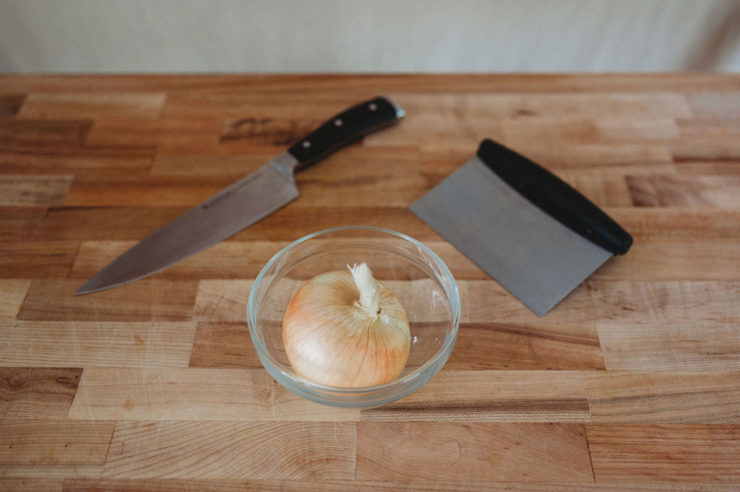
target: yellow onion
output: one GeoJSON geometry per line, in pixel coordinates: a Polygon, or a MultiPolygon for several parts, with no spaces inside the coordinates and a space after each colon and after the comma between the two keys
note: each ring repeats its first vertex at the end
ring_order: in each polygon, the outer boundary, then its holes
{"type": "Polygon", "coordinates": [[[363,263],[342,271],[332,271],[314,277],[299,288],[289,303],[283,321],[282,337],[288,358],[296,373],[307,380],[324,385],[343,388],[364,387],[387,383],[397,378],[405,367],[410,348],[410,334],[407,314],[395,294],[387,287],[374,279],[368,266],[363,263]]]}

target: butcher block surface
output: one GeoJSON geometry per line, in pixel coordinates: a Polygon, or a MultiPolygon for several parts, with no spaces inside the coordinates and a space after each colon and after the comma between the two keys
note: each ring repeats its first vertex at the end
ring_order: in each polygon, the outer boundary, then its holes
{"type": "Polygon", "coordinates": [[[740,75],[685,75],[133,76],[1,76],[0,89],[0,490],[297,490],[301,491],[432,490],[735,490],[740,487],[740,75]],[[441,254],[460,284],[463,309],[459,338],[447,366],[423,389],[386,407],[364,410],[324,407],[299,398],[276,384],[261,366],[250,343],[244,312],[247,294],[260,268],[283,246],[306,233],[340,225],[373,225],[408,233],[441,254]],[[406,207],[470,158],[485,137],[499,141],[550,169],[593,200],[635,236],[633,250],[608,262],[548,315],[539,319],[410,212],[406,207]],[[97,294],[72,296],[85,280],[143,237],[271,158],[332,114],[375,95],[386,95],[408,112],[397,126],[368,136],[297,176],[301,198],[233,237],[148,279],[97,294]]]}

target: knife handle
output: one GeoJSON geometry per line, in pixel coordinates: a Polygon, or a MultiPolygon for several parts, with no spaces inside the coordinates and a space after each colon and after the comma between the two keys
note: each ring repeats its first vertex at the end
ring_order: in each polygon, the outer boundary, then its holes
{"type": "Polygon", "coordinates": [[[480,144],[477,155],[487,167],[528,200],[549,215],[575,232],[597,245],[615,254],[624,254],[631,248],[633,237],[594,204],[579,192],[556,176],[534,162],[487,138],[480,144]]]}
{"type": "Polygon", "coordinates": [[[329,119],[318,128],[289,148],[288,151],[298,162],[294,169],[300,172],[330,154],[367,134],[396,123],[404,115],[404,111],[384,97],[378,97],[359,104],[329,119]]]}

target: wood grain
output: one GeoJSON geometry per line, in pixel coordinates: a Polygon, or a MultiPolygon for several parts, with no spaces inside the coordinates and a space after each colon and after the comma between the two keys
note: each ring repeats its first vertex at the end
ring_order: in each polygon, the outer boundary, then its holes
{"type": "Polygon", "coordinates": [[[585,376],[585,382],[588,389],[588,400],[593,422],[598,423],[740,423],[740,372],[704,372],[698,373],[676,372],[662,372],[640,373],[609,371],[607,372],[594,372],[585,376]]]}
{"type": "MultiPolygon", "coordinates": [[[[359,207],[303,207],[296,201],[296,207],[286,207],[232,237],[233,241],[269,240],[292,241],[303,235],[327,228],[360,224],[386,228],[412,234],[420,240],[439,239],[438,235],[425,225],[409,209],[396,207],[367,208],[359,207]]],[[[50,209],[35,237],[45,240],[81,240],[85,241],[140,240],[183,213],[188,207],[55,207],[50,209]]]]}
{"type": "Polygon", "coordinates": [[[681,138],[669,143],[669,149],[674,161],[679,163],[689,161],[736,161],[740,155],[740,145],[737,140],[737,136],[740,131],[738,124],[740,117],[735,110],[735,118],[727,120],[714,118],[710,119],[702,118],[686,120],[678,120],[681,138]]]}
{"type": "Polygon", "coordinates": [[[0,118],[9,118],[14,117],[21,107],[25,98],[25,94],[0,94],[0,118]]]}
{"type": "Polygon", "coordinates": [[[24,364],[39,367],[91,367],[102,366],[125,367],[187,367],[196,326],[190,322],[49,321],[0,321],[0,336],[4,342],[0,346],[0,365],[18,366],[24,364]]]}
{"type": "Polygon", "coordinates": [[[516,371],[444,371],[438,374],[435,379],[418,391],[398,401],[377,409],[362,410],[362,420],[379,421],[459,421],[484,422],[488,421],[509,422],[519,421],[528,422],[559,422],[563,421],[580,422],[591,420],[588,401],[581,373],[574,371],[527,371],[523,373],[516,371]]]}
{"type": "MultiPolygon", "coordinates": [[[[523,370],[554,369],[560,370],[605,369],[596,328],[589,325],[568,325],[530,324],[524,325],[489,323],[462,323],[454,350],[445,367],[449,369],[470,369],[474,370],[509,369],[523,370]]],[[[249,339],[246,321],[214,321],[210,322],[199,322],[190,361],[190,367],[257,368],[262,367],[249,339]]],[[[207,318],[224,316],[229,310],[234,318],[241,317],[244,306],[236,299],[232,308],[211,310],[202,303],[202,315],[207,318]]]]}
{"type": "Polygon", "coordinates": [[[31,417],[42,419],[65,419],[67,415],[78,385],[82,370],[78,368],[0,368],[0,419],[14,419],[31,417]]]}
{"type": "Polygon", "coordinates": [[[140,240],[183,213],[187,209],[183,207],[162,207],[152,208],[140,207],[52,207],[47,213],[42,225],[34,236],[40,240],[140,240]]]}
{"type": "Polygon", "coordinates": [[[163,149],[158,149],[157,153],[153,160],[151,171],[151,175],[156,176],[230,176],[235,180],[254,171],[274,157],[276,153],[269,149],[257,149],[247,154],[240,153],[232,155],[214,154],[214,152],[207,153],[194,151],[190,152],[185,152],[179,149],[168,152],[163,149]]]}
{"type": "Polygon", "coordinates": [[[0,478],[0,489],[11,492],[16,491],[27,491],[36,492],[55,491],[62,492],[63,488],[63,479],[27,478],[0,478]]]}
{"type": "Polygon", "coordinates": [[[13,419],[0,419],[0,465],[83,465],[104,463],[113,432],[114,422],[94,421],[39,420],[26,418],[21,420],[13,419]]]}
{"type": "Polygon", "coordinates": [[[627,181],[632,199],[635,206],[671,206],[684,207],[688,206],[703,207],[734,208],[737,202],[737,197],[740,193],[740,177],[730,176],[627,176],[627,181]]]}
{"type": "Polygon", "coordinates": [[[689,371],[736,370],[740,369],[740,327],[736,319],[724,321],[705,320],[673,322],[598,322],[598,330],[607,369],[617,370],[658,371],[664,370],[689,371]]]}
{"type": "Polygon", "coordinates": [[[339,155],[329,159],[320,166],[298,175],[297,180],[301,195],[301,200],[314,206],[335,206],[339,204],[349,204],[344,206],[373,207],[378,203],[378,197],[382,195],[384,205],[388,207],[407,207],[427,190],[428,181],[423,172],[425,168],[419,154],[401,153],[395,155],[383,156],[346,157],[339,155]]]}
{"type": "Polygon", "coordinates": [[[709,322],[713,324],[737,321],[740,317],[740,283],[736,282],[672,281],[607,281],[588,280],[587,285],[597,306],[599,322],[612,321],[642,323],[709,322]]]}
{"type": "MultiPolygon", "coordinates": [[[[513,150],[551,170],[588,171],[623,173],[626,167],[630,173],[659,172],[666,168],[673,169],[671,152],[666,144],[644,143],[624,143],[616,144],[588,143],[548,146],[535,142],[513,145],[504,140],[502,143],[510,145],[513,150]]],[[[490,135],[483,134],[476,137],[473,142],[461,142],[456,146],[436,141],[421,146],[421,150],[426,154],[439,155],[443,156],[451,153],[459,164],[466,162],[475,152],[480,141],[490,135]]]]}
{"type": "Polygon", "coordinates": [[[732,74],[704,73],[681,73],[571,74],[467,74],[443,74],[432,76],[417,74],[392,75],[384,74],[368,74],[360,76],[352,74],[322,76],[315,74],[278,74],[267,76],[228,74],[144,75],[139,74],[123,75],[14,75],[0,79],[0,91],[9,93],[40,92],[132,91],[221,92],[226,84],[230,93],[266,96],[325,96],[343,88],[351,94],[363,94],[387,91],[393,89],[400,92],[419,93],[422,89],[428,93],[483,93],[513,91],[528,93],[571,92],[664,93],[668,91],[693,93],[703,92],[723,94],[738,90],[737,77],[732,74]]]}
{"type": "Polygon", "coordinates": [[[572,145],[549,147],[531,142],[526,145],[516,146],[515,150],[529,158],[545,166],[557,169],[576,170],[594,170],[612,167],[617,168],[621,172],[625,167],[633,169],[635,173],[648,171],[652,168],[657,172],[664,169],[665,165],[672,162],[671,154],[665,145],[650,143],[632,143],[610,144],[588,143],[572,145]]]}
{"type": "MultiPolygon", "coordinates": [[[[548,314],[549,321],[554,324],[590,323],[598,320],[651,322],[664,320],[667,313],[684,313],[675,320],[726,322],[733,320],[732,316],[740,314],[736,308],[740,287],[734,282],[678,282],[666,281],[660,282],[613,280],[589,280],[587,284],[580,286],[559,306],[548,314]]],[[[529,311],[494,281],[460,280],[458,286],[465,294],[462,298],[462,321],[468,323],[484,323],[493,320],[500,323],[526,324],[538,322],[538,318],[529,311]]],[[[193,316],[201,320],[242,321],[245,315],[244,306],[251,286],[251,282],[240,280],[207,280],[200,283],[193,316]]],[[[407,287],[402,283],[395,283],[391,286],[401,296],[407,287]]],[[[285,294],[288,300],[292,291],[288,290],[285,294]]]]}
{"type": "Polygon", "coordinates": [[[216,369],[194,368],[189,369],[155,368],[138,369],[130,368],[93,368],[85,368],[84,375],[68,414],[70,419],[94,420],[189,420],[194,421],[217,420],[246,421],[359,421],[359,409],[339,408],[322,406],[299,397],[278,386],[263,369],[216,369]]]}
{"type": "MultiPolygon", "coordinates": [[[[740,396],[740,143],[740,78],[734,74],[411,75],[0,75],[0,490],[411,490],[415,491],[552,490],[735,490],[740,489],[738,439],[740,396]],[[322,406],[293,394],[268,376],[252,346],[246,322],[246,301],[255,277],[268,259],[290,241],[323,228],[358,224],[385,227],[418,238],[442,257],[458,281],[463,318],[456,345],[444,369],[420,390],[382,408],[364,409],[322,406]],[[636,238],[629,254],[611,259],[544,318],[535,316],[410,211],[408,206],[473,156],[482,138],[492,138],[533,159],[587,195],[636,238]],[[406,117],[393,128],[370,134],[297,175],[300,198],[231,238],[151,277],[110,291],[75,298],[74,290],[123,251],[215,192],[260,167],[331,114],[374,95],[387,95],[406,110],[406,117]]],[[[437,309],[417,296],[429,286],[412,271],[393,281],[393,265],[380,261],[373,270],[396,291],[411,314],[417,343],[435,342],[425,332],[437,309]]],[[[343,261],[327,256],[277,289],[285,303],[301,280],[343,261]]]]}
{"type": "Polygon", "coordinates": [[[31,176],[21,175],[0,175],[0,205],[5,206],[49,206],[61,203],[65,198],[72,176],[66,175],[50,175],[46,176],[40,175],[31,176]]]}
{"type": "Polygon", "coordinates": [[[241,91],[232,91],[212,92],[181,92],[168,94],[166,104],[162,114],[163,118],[200,118],[206,116],[217,116],[224,119],[237,119],[246,117],[257,118],[263,118],[271,115],[278,118],[303,119],[312,119],[316,117],[317,104],[321,106],[321,111],[329,115],[337,114],[351,105],[357,103],[358,99],[349,94],[319,94],[311,96],[305,94],[301,96],[284,94],[279,100],[274,98],[267,99],[258,94],[241,91]]]}
{"type": "Polygon", "coordinates": [[[532,139],[543,143],[565,145],[569,143],[596,143],[664,142],[677,138],[680,134],[676,119],[669,117],[634,118],[629,116],[609,116],[602,113],[595,116],[565,116],[561,114],[549,117],[533,116],[514,118],[501,120],[503,136],[509,144],[525,143],[532,139]]]}
{"type": "Polygon", "coordinates": [[[631,197],[625,180],[622,176],[616,175],[606,175],[569,170],[565,170],[557,173],[559,177],[578,190],[594,203],[600,207],[621,207],[631,205],[631,197]]]}
{"type": "Polygon", "coordinates": [[[528,323],[524,324],[486,323],[461,323],[456,345],[445,367],[451,369],[494,370],[556,370],[605,369],[598,335],[595,327],[591,324],[570,324],[528,323]]]}
{"type": "Polygon", "coordinates": [[[299,197],[295,207],[286,207],[280,210],[246,230],[233,236],[233,240],[281,240],[292,241],[303,235],[320,230],[335,227],[357,225],[364,225],[385,228],[413,235],[417,239],[425,241],[432,240],[439,240],[440,236],[436,233],[405,207],[342,207],[338,206],[328,207],[310,207],[301,202],[299,197]]]}
{"type": "Polygon", "coordinates": [[[69,279],[35,279],[31,283],[23,305],[18,315],[18,319],[26,320],[47,321],[185,321],[191,320],[191,312],[197,288],[197,282],[188,281],[145,280],[115,289],[81,296],[74,296],[74,292],[83,284],[79,280],[69,279]]]}
{"type": "Polygon", "coordinates": [[[740,251],[734,239],[706,239],[686,240],[647,238],[637,238],[628,255],[615,257],[601,267],[592,277],[596,279],[669,280],[718,280],[733,281],[740,278],[740,251]],[[712,251],[711,255],[707,255],[706,251],[712,251]]]}
{"type": "Polygon", "coordinates": [[[262,367],[254,348],[249,338],[248,327],[246,321],[241,322],[198,322],[190,360],[189,367],[220,368],[258,368],[262,367]]]}
{"type": "Polygon", "coordinates": [[[670,145],[669,151],[674,162],[680,163],[688,161],[728,161],[732,162],[740,159],[740,144],[738,144],[736,139],[733,140],[726,137],[711,137],[694,138],[693,141],[680,140],[670,145]]]}
{"type": "MultiPolygon", "coordinates": [[[[191,279],[215,278],[219,279],[255,277],[269,259],[288,243],[283,242],[241,241],[227,241],[213,246],[175,265],[161,274],[157,278],[191,279]]],[[[132,241],[83,241],[71,272],[72,277],[87,279],[137,243],[132,241]]]]}
{"type": "Polygon", "coordinates": [[[360,409],[347,407],[334,407],[318,404],[298,396],[275,383],[273,387],[273,415],[272,419],[276,421],[300,421],[355,422],[360,420],[360,409]]]}
{"type": "Polygon", "coordinates": [[[168,176],[115,176],[79,178],[74,181],[64,201],[64,205],[70,207],[83,206],[87,207],[136,206],[175,206],[193,206],[205,200],[230,184],[232,180],[222,177],[194,177],[184,178],[168,176]]]}
{"type": "Polygon", "coordinates": [[[735,108],[727,108],[735,111],[735,118],[722,119],[704,115],[698,115],[690,119],[681,119],[675,120],[682,138],[706,138],[727,137],[737,136],[740,132],[740,115],[735,108]]]}
{"type": "Polygon", "coordinates": [[[269,420],[272,415],[272,383],[266,372],[261,370],[207,369],[169,369],[150,368],[144,369],[122,368],[86,368],[69,414],[70,419],[105,420],[152,420],[157,419],[180,420],[269,420]]]}
{"type": "Polygon", "coordinates": [[[226,478],[243,479],[247,478],[268,479],[350,479],[354,477],[355,458],[351,452],[355,443],[354,424],[332,423],[260,423],[180,421],[176,422],[157,421],[153,422],[120,422],[116,427],[103,474],[107,477],[152,478],[226,478]]]}
{"type": "Polygon", "coordinates": [[[642,116],[680,118],[688,118],[693,116],[686,97],[678,93],[628,94],[611,92],[607,94],[584,93],[578,94],[570,93],[522,94],[514,92],[508,93],[500,93],[464,94],[397,94],[397,101],[410,115],[417,114],[432,115],[438,113],[449,113],[476,118],[496,119],[518,117],[524,118],[546,116],[568,117],[583,116],[637,117],[642,116]]]}
{"type": "MultiPolygon", "coordinates": [[[[416,238],[423,241],[434,240],[439,240],[440,236],[418,218],[408,208],[390,207],[385,207],[375,213],[371,211],[379,209],[361,208],[352,209],[351,213],[347,213],[346,209],[333,208],[327,208],[311,209],[307,208],[293,212],[297,216],[291,216],[286,212],[284,216],[275,215],[276,219],[285,220],[285,225],[293,227],[293,231],[298,232],[311,223],[320,230],[328,228],[355,225],[360,224],[389,229],[400,232],[411,234],[416,238]]],[[[270,225],[268,221],[264,221],[265,226],[270,225]]],[[[242,233],[234,237],[239,239],[242,233]]],[[[271,226],[276,227],[276,221],[271,226]]]]}
{"type": "Polygon", "coordinates": [[[118,93],[102,92],[54,93],[34,92],[27,96],[16,117],[23,119],[35,118],[43,119],[116,118],[129,117],[146,118],[156,118],[161,112],[165,99],[165,94],[159,93],[118,93]]]}
{"type": "Polygon", "coordinates": [[[6,149],[0,148],[0,162],[5,173],[22,174],[78,173],[86,176],[137,173],[142,175],[148,171],[151,166],[154,149],[141,148],[81,147],[33,147],[18,149],[6,149]]]}
{"type": "Polygon", "coordinates": [[[191,144],[210,145],[217,142],[223,123],[220,118],[174,119],[161,118],[152,119],[141,116],[135,117],[100,118],[96,119],[86,138],[86,144],[90,146],[147,147],[155,147],[164,143],[187,142],[191,144]]]}
{"type": "Polygon", "coordinates": [[[627,229],[632,235],[636,237],[638,242],[642,239],[656,239],[665,241],[673,239],[687,243],[718,238],[733,240],[740,236],[740,212],[735,210],[696,208],[662,208],[642,207],[640,208],[608,208],[608,213],[627,229]]]}
{"type": "Polygon", "coordinates": [[[45,217],[47,209],[43,207],[0,207],[0,238],[4,241],[10,241],[27,239],[32,236],[41,224],[45,217]]]}
{"type": "Polygon", "coordinates": [[[14,319],[16,316],[24,300],[30,284],[30,280],[20,279],[0,279],[0,319],[14,319]]]}
{"type": "Polygon", "coordinates": [[[619,492],[625,490],[678,491],[713,490],[727,492],[737,489],[737,483],[712,484],[711,489],[700,483],[652,482],[632,483],[522,482],[468,482],[416,480],[412,481],[369,481],[363,480],[341,481],[327,481],[245,480],[189,480],[167,479],[131,480],[121,479],[64,479],[64,490],[97,492],[108,491],[132,491],[149,490],[159,492],[169,492],[185,490],[195,490],[211,492],[278,491],[323,492],[351,492],[397,490],[408,492],[471,492],[494,491],[553,491],[560,492],[597,490],[602,491],[619,492]]]}
{"type": "Polygon", "coordinates": [[[740,96],[735,92],[729,92],[725,94],[707,91],[697,91],[689,93],[687,98],[692,111],[697,118],[704,118],[736,120],[740,117],[740,112],[737,107],[740,107],[740,96]]]}
{"type": "MultiPolygon", "coordinates": [[[[470,281],[459,282],[466,294],[462,299],[462,321],[467,322],[491,322],[525,324],[538,322],[539,318],[530,311],[514,298],[501,286],[493,280],[479,281],[470,281]]],[[[553,324],[577,324],[593,322],[598,319],[597,306],[586,284],[577,288],[558,306],[548,313],[548,321],[553,324]]],[[[602,285],[605,292],[611,292],[610,288],[613,284],[605,281],[602,285]]]]}
{"type": "MultiPolygon", "coordinates": [[[[256,277],[267,262],[288,243],[284,241],[254,241],[226,241],[215,245],[177,264],[158,275],[157,278],[188,279],[200,279],[204,278],[217,279],[256,277]]],[[[137,243],[130,241],[83,241],[69,276],[79,278],[89,278],[120,255],[137,243]]],[[[442,257],[457,279],[485,279],[489,277],[451,245],[441,241],[427,241],[426,245],[442,257]]],[[[309,278],[330,269],[344,267],[344,265],[333,261],[333,257],[328,256],[323,258],[317,258],[310,268],[304,268],[302,276],[309,278]]],[[[379,279],[393,278],[393,269],[388,267],[385,261],[379,260],[373,266],[374,275],[379,279]]],[[[331,244],[331,240],[327,240],[325,244],[331,244]]],[[[374,259],[368,257],[367,261],[374,259]]]]}
{"type": "Polygon", "coordinates": [[[0,121],[0,146],[3,150],[28,151],[35,149],[55,153],[61,148],[69,149],[82,147],[86,137],[94,121],[88,119],[70,120],[13,120],[0,121]]]}
{"type": "MultiPolygon", "coordinates": [[[[245,151],[238,146],[220,143],[215,146],[209,146],[207,152],[202,148],[189,150],[183,149],[158,149],[151,171],[151,175],[192,176],[229,176],[236,179],[254,171],[283,151],[285,146],[250,145],[245,151]]],[[[298,179],[308,179],[312,175],[331,177],[331,173],[327,173],[324,165],[328,164],[334,171],[345,167],[356,168],[353,163],[358,160],[371,161],[373,166],[389,162],[397,163],[394,170],[400,170],[406,165],[427,167],[428,157],[420,152],[415,142],[413,145],[388,147],[369,147],[365,145],[351,145],[342,149],[341,153],[332,154],[322,161],[322,166],[315,166],[304,172],[298,174],[298,179]]],[[[356,183],[361,186],[362,181],[356,183]]],[[[397,125],[394,129],[401,128],[397,125]]]]}
{"type": "Polygon", "coordinates": [[[584,428],[578,424],[425,423],[360,422],[357,426],[357,478],[364,480],[388,479],[395,480],[520,481],[566,480],[574,482],[589,482],[593,480],[584,428]]]}
{"type": "Polygon", "coordinates": [[[738,439],[740,431],[737,425],[624,425],[590,424],[586,426],[594,473],[596,481],[654,481],[669,480],[673,481],[726,482],[738,481],[740,470],[740,448],[738,439]]]}
{"type": "Polygon", "coordinates": [[[68,464],[62,465],[48,465],[35,463],[31,465],[0,465],[0,477],[11,479],[55,479],[62,480],[68,478],[77,478],[96,479],[102,476],[103,464],[87,465],[68,464]]]}
{"type": "Polygon", "coordinates": [[[232,143],[237,142],[257,147],[266,147],[270,146],[281,147],[288,147],[320,125],[323,121],[314,117],[309,119],[254,117],[247,116],[242,118],[232,118],[225,120],[219,139],[220,143],[232,143]]]}
{"type": "Polygon", "coordinates": [[[77,255],[80,244],[74,241],[25,241],[21,242],[0,242],[0,277],[46,278],[53,277],[66,277],[69,273],[77,255]]]}
{"type": "Polygon", "coordinates": [[[198,320],[221,321],[231,321],[235,322],[244,321],[246,317],[246,302],[253,282],[244,280],[204,280],[199,283],[193,313],[193,317],[198,320]]]}
{"type": "Polygon", "coordinates": [[[723,176],[735,176],[740,174],[740,170],[734,162],[730,160],[725,161],[719,160],[686,160],[675,163],[675,171],[680,175],[695,175],[712,176],[716,175],[723,176]]]}

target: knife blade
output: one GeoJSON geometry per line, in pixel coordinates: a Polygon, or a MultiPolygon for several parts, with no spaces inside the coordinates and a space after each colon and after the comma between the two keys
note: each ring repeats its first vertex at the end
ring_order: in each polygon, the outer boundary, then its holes
{"type": "Polygon", "coordinates": [[[256,171],[229,186],[159,229],[124,253],[87,281],[75,294],[86,294],[122,285],[158,272],[215,244],[242,230],[296,199],[299,195],[293,173],[304,170],[329,155],[366,134],[394,124],[406,113],[385,97],[377,97],[354,106],[333,117],[256,171]]]}

